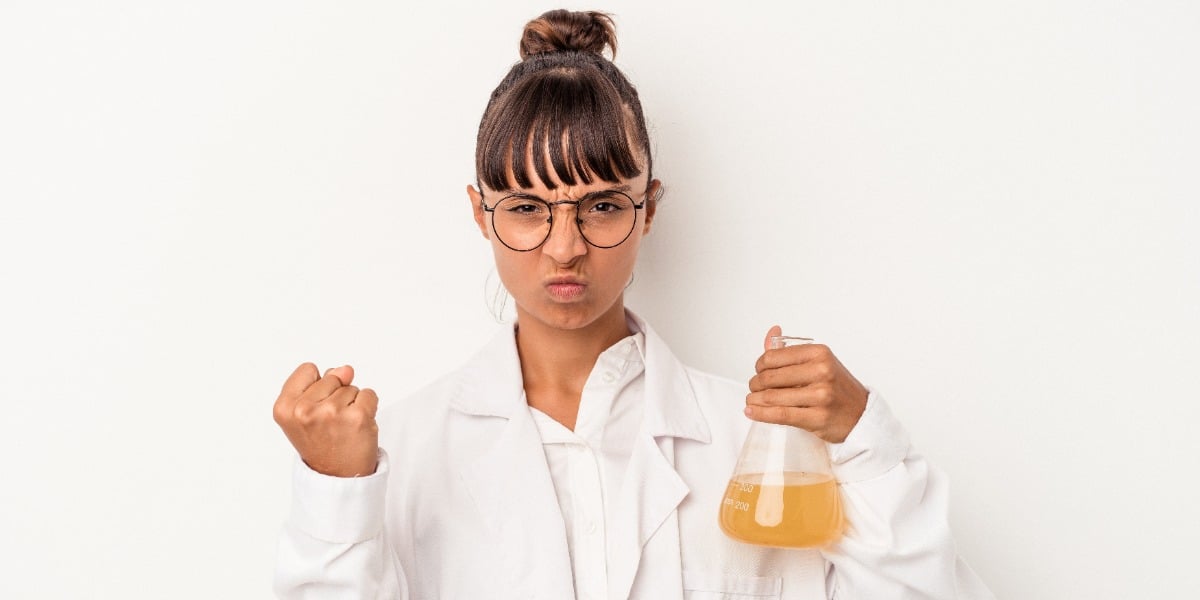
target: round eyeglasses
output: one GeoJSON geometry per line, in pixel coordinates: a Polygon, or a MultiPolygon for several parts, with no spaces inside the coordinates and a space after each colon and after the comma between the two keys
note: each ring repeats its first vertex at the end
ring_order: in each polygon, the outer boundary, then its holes
{"type": "Polygon", "coordinates": [[[554,206],[565,204],[575,205],[575,222],[584,240],[596,248],[610,248],[620,245],[630,236],[636,225],[636,210],[644,207],[645,201],[639,204],[623,192],[611,190],[589,193],[583,199],[548,202],[540,198],[526,194],[513,194],[500,199],[491,208],[483,203],[482,210],[492,213],[492,227],[497,239],[505,246],[517,252],[531,251],[541,246],[549,238],[553,225],[554,206]]]}

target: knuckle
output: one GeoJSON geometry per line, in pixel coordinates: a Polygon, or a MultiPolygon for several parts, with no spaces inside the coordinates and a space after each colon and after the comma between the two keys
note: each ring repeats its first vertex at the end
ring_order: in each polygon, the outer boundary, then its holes
{"type": "Polygon", "coordinates": [[[832,364],[826,360],[822,360],[814,364],[814,372],[819,381],[827,381],[833,378],[834,372],[835,372],[832,364]]]}
{"type": "Polygon", "coordinates": [[[327,402],[323,402],[316,404],[307,404],[297,408],[297,421],[302,425],[306,427],[311,427],[325,423],[336,413],[336,408],[331,404],[327,402]]]}
{"type": "Polygon", "coordinates": [[[777,391],[773,389],[766,389],[761,392],[759,399],[761,404],[765,406],[773,406],[776,402],[777,391]]]}
{"type": "Polygon", "coordinates": [[[343,417],[344,422],[355,429],[365,429],[370,420],[363,410],[348,410],[344,412],[343,417]]]}
{"type": "Polygon", "coordinates": [[[772,407],[772,420],[777,423],[791,423],[791,415],[788,407],[780,406],[772,407]]]}
{"type": "Polygon", "coordinates": [[[334,419],[340,411],[340,406],[333,402],[320,402],[315,411],[319,419],[325,421],[334,419]]]}
{"type": "Polygon", "coordinates": [[[310,404],[301,404],[296,407],[294,411],[292,420],[302,426],[307,427],[313,424],[315,420],[315,415],[310,404]]]}
{"type": "Polygon", "coordinates": [[[773,380],[774,382],[773,372],[768,371],[760,373],[754,377],[754,382],[755,380],[759,389],[767,389],[773,387],[773,380]]]}
{"type": "Polygon", "coordinates": [[[280,398],[273,406],[272,412],[274,421],[280,425],[290,422],[292,414],[292,411],[288,410],[289,406],[280,398]]]}
{"type": "Polygon", "coordinates": [[[773,388],[763,391],[765,403],[774,407],[778,407],[786,403],[787,400],[785,391],[778,388],[773,388]]]}
{"type": "Polygon", "coordinates": [[[833,394],[832,386],[825,384],[815,386],[814,393],[819,404],[824,405],[832,404],[833,394]]]}

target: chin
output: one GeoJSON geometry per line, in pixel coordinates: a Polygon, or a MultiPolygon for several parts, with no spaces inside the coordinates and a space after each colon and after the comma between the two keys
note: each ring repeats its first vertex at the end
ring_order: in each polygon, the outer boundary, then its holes
{"type": "Polygon", "coordinates": [[[569,330],[583,329],[597,322],[616,306],[620,304],[620,296],[612,302],[602,306],[586,299],[582,299],[570,302],[563,302],[552,300],[543,301],[531,311],[528,304],[523,306],[518,303],[521,312],[528,318],[534,319],[556,329],[569,330]]]}
{"type": "Polygon", "coordinates": [[[534,317],[556,328],[570,330],[585,328],[599,319],[606,312],[586,303],[554,303],[537,312],[534,317]]]}

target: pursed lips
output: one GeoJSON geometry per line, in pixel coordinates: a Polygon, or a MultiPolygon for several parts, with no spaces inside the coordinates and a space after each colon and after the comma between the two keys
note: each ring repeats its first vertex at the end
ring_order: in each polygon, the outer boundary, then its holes
{"type": "Polygon", "coordinates": [[[557,277],[551,279],[546,282],[545,286],[549,293],[558,300],[567,301],[578,298],[585,290],[587,286],[582,280],[572,277],[557,277]]]}

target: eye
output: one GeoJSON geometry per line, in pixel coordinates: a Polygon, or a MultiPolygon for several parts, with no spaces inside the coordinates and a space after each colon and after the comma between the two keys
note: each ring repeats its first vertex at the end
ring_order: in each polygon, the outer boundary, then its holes
{"type": "Polygon", "coordinates": [[[631,202],[625,197],[618,195],[610,195],[596,198],[592,200],[585,205],[586,212],[591,213],[610,213],[619,212],[631,208],[631,202]]]}
{"type": "Polygon", "coordinates": [[[547,210],[544,204],[533,200],[522,198],[510,198],[500,202],[496,209],[517,216],[536,216],[545,214],[547,210]]]}

